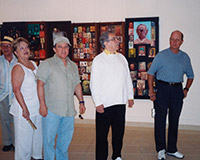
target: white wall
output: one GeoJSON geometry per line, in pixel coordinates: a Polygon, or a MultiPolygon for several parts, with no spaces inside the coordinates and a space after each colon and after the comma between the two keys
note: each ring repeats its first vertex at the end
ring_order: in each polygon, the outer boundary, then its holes
{"type": "MultiPolygon", "coordinates": [[[[199,81],[200,77],[200,64],[199,60],[200,56],[199,46],[200,36],[200,11],[199,13],[200,4],[200,0],[33,0],[0,0],[0,23],[12,21],[50,21],[71,20],[72,22],[104,22],[125,21],[125,18],[146,17],[153,17],[158,16],[160,19],[160,30],[159,34],[160,42],[160,50],[161,50],[169,46],[169,36],[172,30],[179,29],[185,34],[185,41],[182,46],[182,49],[186,51],[190,55],[195,74],[195,80],[189,92],[188,98],[184,99],[184,106],[179,124],[188,125],[193,125],[200,126],[200,108],[198,98],[200,98],[200,85],[199,81]]],[[[136,122],[153,122],[153,120],[150,116],[150,110],[153,104],[148,100],[135,100],[135,106],[131,109],[127,108],[127,121],[136,122]]],[[[87,111],[84,117],[88,119],[94,119],[95,115],[94,105],[93,104],[90,96],[85,96],[87,111]]],[[[77,109],[78,107],[77,99],[75,99],[77,109]]]]}

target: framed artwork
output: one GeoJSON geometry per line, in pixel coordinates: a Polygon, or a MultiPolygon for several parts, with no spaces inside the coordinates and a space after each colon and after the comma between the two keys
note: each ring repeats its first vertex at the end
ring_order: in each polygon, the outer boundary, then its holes
{"type": "Polygon", "coordinates": [[[93,23],[74,23],[72,28],[73,38],[73,44],[72,59],[75,61],[92,61],[95,56],[97,53],[97,24],[93,23]]]}
{"type": "MultiPolygon", "coordinates": [[[[100,36],[103,32],[110,31],[114,33],[117,37],[119,41],[119,49],[116,51],[123,54],[124,56],[125,54],[125,49],[124,45],[125,47],[124,31],[124,24],[126,23],[122,22],[107,22],[105,23],[99,23],[99,36],[97,37],[101,37],[100,36]]],[[[99,52],[102,52],[103,51],[103,47],[102,49],[100,43],[98,45],[99,45],[99,52]]]]}
{"type": "Polygon", "coordinates": [[[25,27],[25,22],[3,22],[2,29],[2,31],[1,38],[6,35],[13,38],[14,39],[18,38],[19,37],[24,37],[26,36],[25,27]]]}
{"type": "Polygon", "coordinates": [[[29,22],[27,23],[26,24],[27,36],[27,40],[28,40],[30,44],[31,56],[30,58],[34,60],[38,60],[39,61],[40,59],[43,60],[47,57],[46,54],[46,37],[45,33],[46,31],[46,27],[45,23],[41,22],[29,22]]]}
{"type": "Polygon", "coordinates": [[[98,24],[96,23],[76,23],[72,24],[72,34],[73,43],[72,56],[72,60],[77,64],[79,71],[80,78],[82,87],[83,94],[86,95],[91,95],[90,88],[90,78],[92,61],[97,54],[98,52],[97,38],[98,34],[97,35],[98,29],[98,24]]]}
{"type": "Polygon", "coordinates": [[[133,82],[134,92],[135,93],[134,98],[137,99],[149,99],[148,92],[147,72],[150,67],[153,60],[153,59],[159,51],[159,18],[157,17],[146,17],[144,18],[126,18],[125,21],[125,55],[128,61],[131,73],[131,77],[133,82]]]}

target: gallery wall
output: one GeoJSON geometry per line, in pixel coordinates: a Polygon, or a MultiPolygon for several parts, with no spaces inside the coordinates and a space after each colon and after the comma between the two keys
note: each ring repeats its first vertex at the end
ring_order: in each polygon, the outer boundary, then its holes
{"type": "MultiPolygon", "coordinates": [[[[200,22],[200,14],[199,10],[200,6],[200,0],[139,0],[77,0],[21,0],[17,1],[13,0],[0,0],[0,23],[7,22],[30,21],[72,21],[72,23],[93,22],[110,22],[125,21],[125,18],[150,17],[159,17],[159,49],[161,50],[169,46],[169,37],[171,32],[176,29],[181,30],[184,34],[184,42],[180,49],[185,51],[190,55],[195,75],[195,79],[186,99],[184,101],[184,105],[180,121],[180,125],[188,125],[200,127],[200,106],[198,100],[200,96],[200,65],[199,61],[200,57],[199,45],[200,29],[199,30],[200,22]]],[[[135,106],[131,109],[127,108],[127,116],[126,120],[130,122],[149,123],[153,123],[153,118],[151,118],[151,114],[152,103],[148,100],[135,100],[135,106]]],[[[94,105],[90,96],[85,96],[87,111],[84,116],[84,118],[93,120],[95,117],[95,110],[94,105]]],[[[78,108],[78,103],[76,98],[75,100],[77,110],[78,108]]]]}

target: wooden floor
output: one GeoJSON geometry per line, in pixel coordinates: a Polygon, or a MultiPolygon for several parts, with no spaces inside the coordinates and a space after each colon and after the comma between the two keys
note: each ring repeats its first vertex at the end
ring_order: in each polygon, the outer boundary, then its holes
{"type": "MultiPolygon", "coordinates": [[[[157,160],[157,154],[155,150],[154,139],[154,133],[153,128],[141,127],[133,127],[127,126],[125,131],[124,142],[122,153],[123,160],[157,160]]],[[[75,123],[75,129],[73,139],[69,149],[69,160],[95,160],[95,124],[80,124],[75,123]]],[[[178,145],[179,151],[185,154],[184,160],[200,160],[200,131],[180,130],[179,135],[178,145]]],[[[3,152],[0,150],[0,160],[13,160],[14,155],[14,151],[7,152],[3,152]]],[[[111,134],[109,134],[109,156],[108,160],[111,160],[112,148],[110,144],[111,138],[111,134]]],[[[167,157],[167,160],[175,160],[175,158],[171,157],[167,157]]],[[[3,147],[1,140],[0,142],[0,149],[3,147]]]]}

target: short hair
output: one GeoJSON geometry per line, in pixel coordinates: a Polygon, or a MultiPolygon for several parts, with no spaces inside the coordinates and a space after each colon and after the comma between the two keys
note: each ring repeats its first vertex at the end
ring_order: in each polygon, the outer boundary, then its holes
{"type": "Polygon", "coordinates": [[[184,35],[181,31],[177,30],[176,30],[172,32],[170,36],[171,39],[173,33],[175,32],[179,32],[181,35],[181,40],[185,39],[184,38],[184,35]]]}
{"type": "Polygon", "coordinates": [[[184,38],[184,34],[181,32],[180,31],[181,35],[181,40],[185,39],[184,38]]]}
{"type": "Polygon", "coordinates": [[[99,41],[100,39],[100,43],[103,49],[104,48],[105,48],[104,42],[108,42],[109,40],[109,34],[113,33],[112,32],[106,31],[107,32],[103,32],[101,35],[99,41]]]}
{"type": "Polygon", "coordinates": [[[22,42],[24,42],[28,44],[29,47],[29,43],[28,40],[22,37],[20,37],[16,39],[12,42],[12,52],[14,52],[18,49],[16,48],[20,46],[18,45],[22,42]]]}

